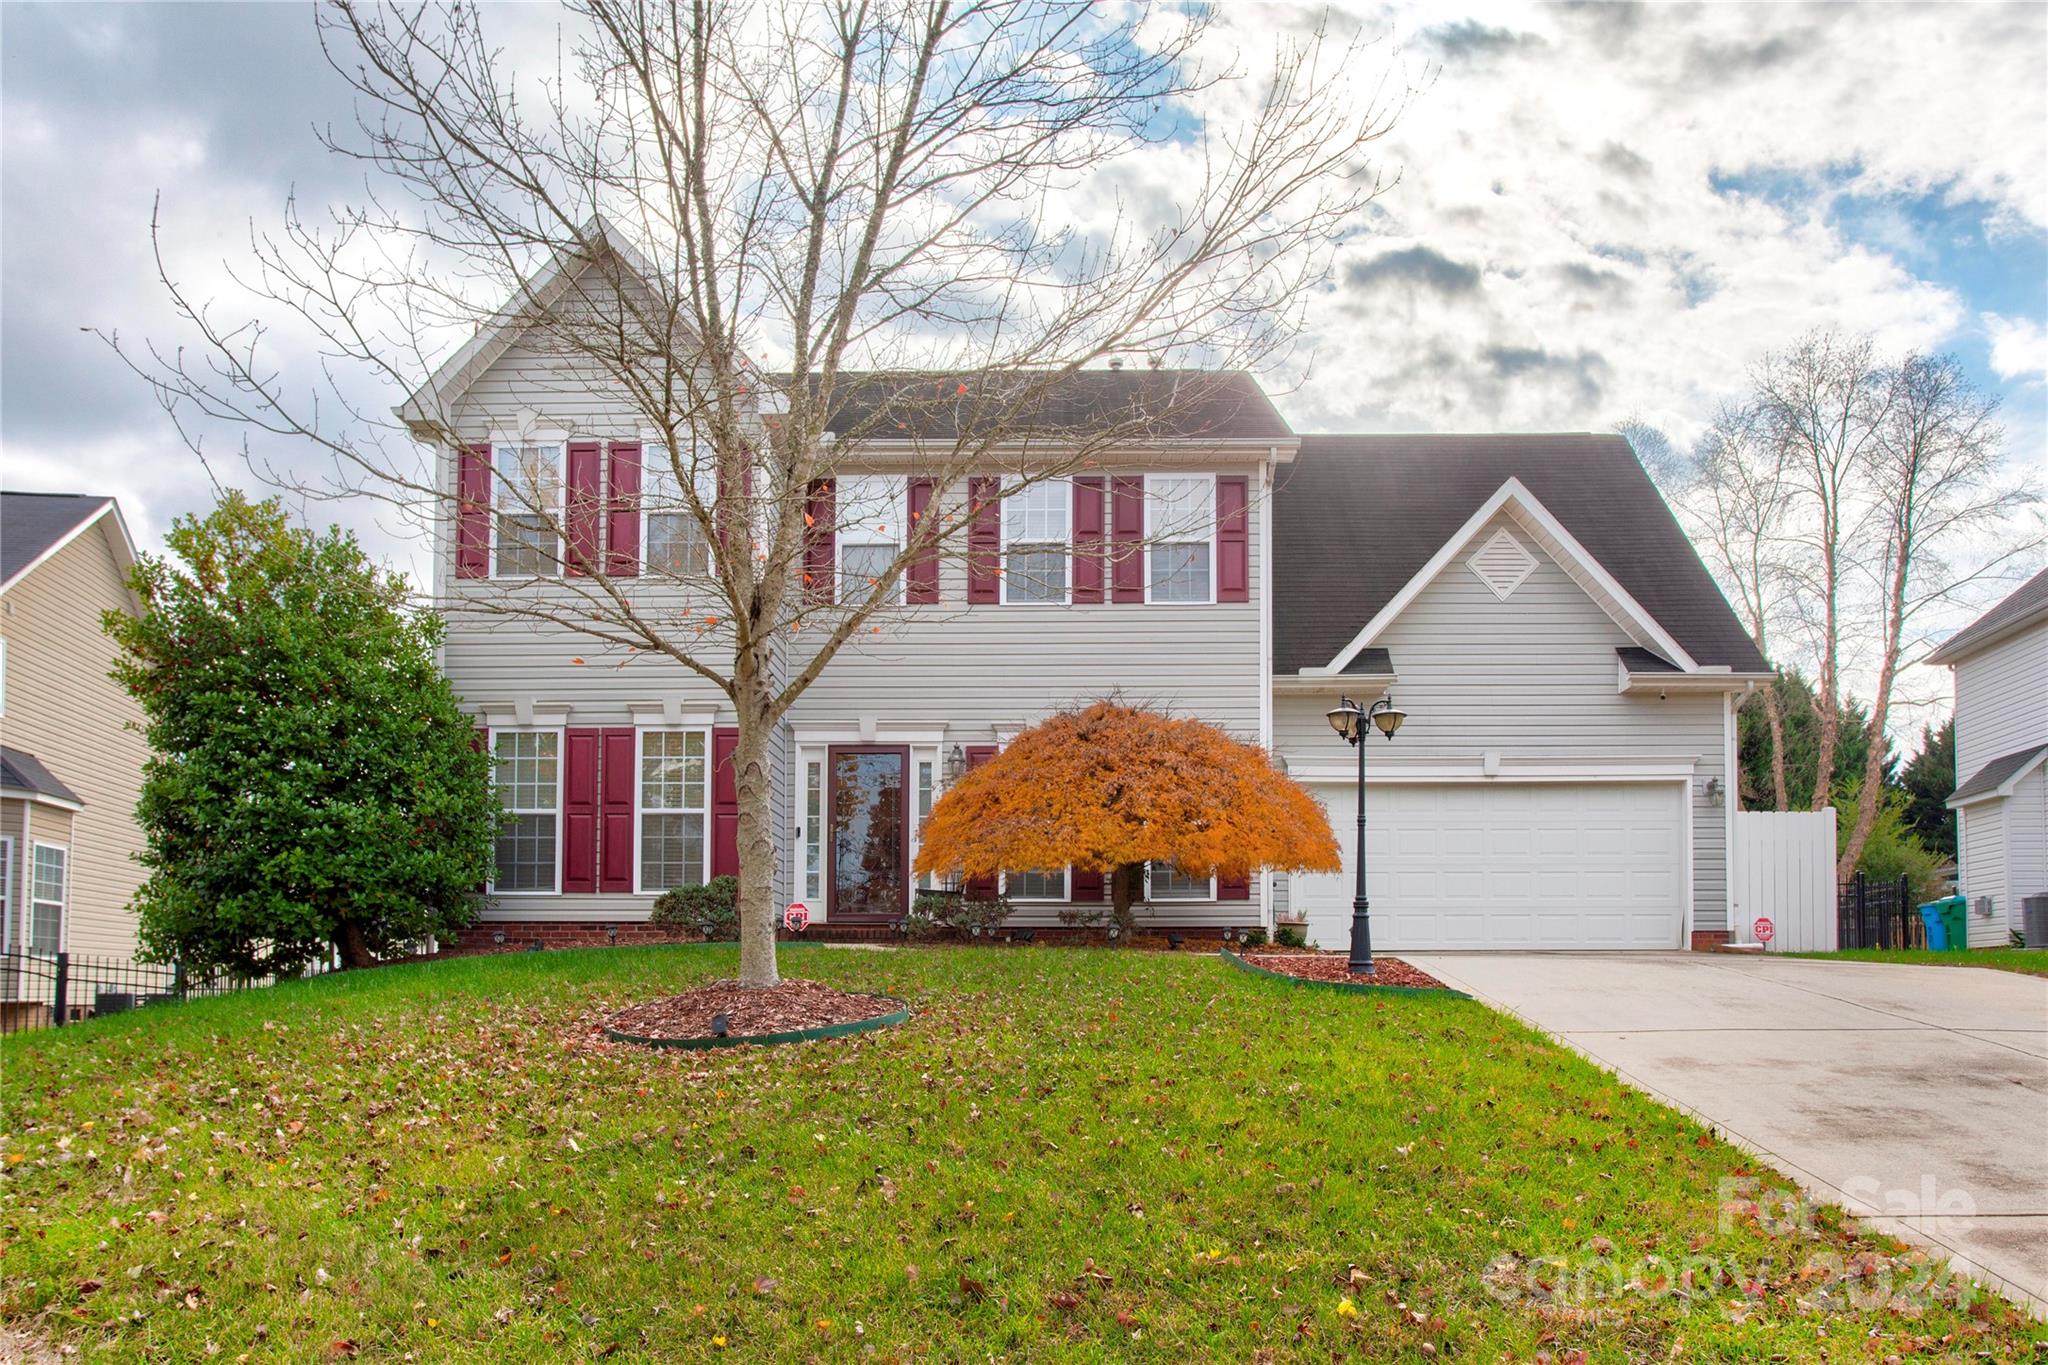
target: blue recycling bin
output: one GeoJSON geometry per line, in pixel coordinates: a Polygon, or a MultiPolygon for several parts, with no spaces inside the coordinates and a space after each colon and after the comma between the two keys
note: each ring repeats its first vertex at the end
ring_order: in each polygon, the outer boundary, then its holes
{"type": "Polygon", "coordinates": [[[1920,905],[1918,909],[1925,927],[1927,946],[1930,950],[1945,951],[1948,946],[1946,927],[1941,914],[1942,902],[1938,901],[1920,905]]]}

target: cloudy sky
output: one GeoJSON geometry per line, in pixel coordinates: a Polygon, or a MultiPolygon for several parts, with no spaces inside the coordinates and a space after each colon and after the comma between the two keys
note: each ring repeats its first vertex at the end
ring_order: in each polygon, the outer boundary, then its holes
{"type": "MultiPolygon", "coordinates": [[[[1887,346],[1950,349],[2005,402],[2014,459],[2042,463],[2048,444],[2048,6],[2005,6],[1356,6],[1347,12],[1414,95],[1379,155],[1399,180],[1339,254],[1294,371],[1266,377],[1301,430],[1601,430],[1634,415],[1688,441],[1761,352],[1820,324],[1875,331],[1887,346]]],[[[295,4],[7,5],[0,10],[0,473],[6,487],[116,493],[144,542],[210,497],[206,479],[144,387],[89,332],[96,327],[172,348],[184,339],[154,278],[148,223],[156,201],[180,276],[215,280],[250,228],[275,224],[288,194],[310,209],[360,192],[360,168],[324,153],[313,129],[350,120],[348,98],[318,54],[311,9],[295,4]]],[[[1221,7],[1231,40],[1254,52],[1304,12],[1242,3],[1221,7]]],[[[497,14],[512,53],[545,51],[554,16],[535,4],[497,14]]],[[[364,515],[351,516],[393,558],[411,559],[407,544],[379,533],[364,515]]]]}

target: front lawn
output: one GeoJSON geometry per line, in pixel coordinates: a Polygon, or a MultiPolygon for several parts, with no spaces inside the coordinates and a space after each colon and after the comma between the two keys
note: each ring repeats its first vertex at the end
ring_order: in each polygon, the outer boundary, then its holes
{"type": "Polygon", "coordinates": [[[97,1359],[636,1359],[1329,1359],[1338,1356],[1495,1360],[2017,1358],[2033,1331],[2010,1305],[1937,1278],[1919,1257],[1843,1232],[1837,1214],[1781,1219],[1744,1155],[1543,1039],[1470,1001],[1295,990],[1193,955],[1045,949],[785,952],[785,972],[910,999],[911,1024],[849,1041],[688,1054],[589,1046],[578,1024],[600,1011],[732,972],[727,947],[556,952],[396,967],[125,1015],[0,1046],[0,1316],[97,1359]]]}
{"type": "Polygon", "coordinates": [[[1831,960],[1988,968],[2048,977],[2048,951],[2011,948],[1959,951],[1860,949],[1820,953],[1794,953],[1787,956],[1831,960]]]}

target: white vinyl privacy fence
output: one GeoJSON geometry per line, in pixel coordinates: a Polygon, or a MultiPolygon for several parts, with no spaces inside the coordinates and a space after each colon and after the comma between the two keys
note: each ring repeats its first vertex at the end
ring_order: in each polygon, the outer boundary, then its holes
{"type": "Polygon", "coordinates": [[[1834,951],[1838,946],[1838,908],[1835,875],[1836,843],[1836,811],[1831,807],[1817,812],[1736,812],[1733,821],[1731,930],[1734,942],[1751,943],[1759,940],[1758,920],[1770,920],[1769,949],[1778,952],[1834,951]]]}

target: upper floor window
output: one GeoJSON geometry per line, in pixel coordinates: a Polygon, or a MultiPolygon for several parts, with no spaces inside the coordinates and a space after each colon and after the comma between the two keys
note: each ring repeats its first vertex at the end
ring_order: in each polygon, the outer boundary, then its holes
{"type": "Polygon", "coordinates": [[[855,476],[838,479],[836,513],[838,524],[836,536],[838,601],[849,604],[864,601],[887,576],[903,545],[906,488],[903,479],[891,476],[855,476]]]}
{"type": "MultiPolygon", "coordinates": [[[[645,528],[643,539],[645,564],[648,571],[676,576],[705,576],[711,572],[712,544],[705,525],[692,508],[684,484],[666,447],[649,443],[643,476],[642,503],[645,528]]],[[[709,513],[715,506],[717,493],[716,463],[709,450],[698,448],[682,452],[683,475],[689,478],[699,504],[709,513]]]]}
{"type": "Polygon", "coordinates": [[[494,890],[501,892],[555,892],[559,857],[559,731],[495,731],[492,736],[496,789],[508,816],[497,838],[494,890]]]}
{"type": "Polygon", "coordinates": [[[495,575],[502,577],[549,577],[559,572],[563,554],[558,532],[565,521],[563,463],[563,450],[559,444],[495,445],[492,458],[501,475],[495,482],[495,575]]]}
{"type": "Polygon", "coordinates": [[[699,884],[707,880],[709,820],[708,816],[707,735],[703,730],[640,732],[639,881],[642,892],[657,892],[679,885],[699,884]]]}
{"type": "Polygon", "coordinates": [[[1145,535],[1148,548],[1147,601],[1169,603],[1206,603],[1214,600],[1215,480],[1211,475],[1151,475],[1145,479],[1145,535]]]}
{"type": "Polygon", "coordinates": [[[1067,601],[1073,491],[1066,480],[1047,480],[1025,486],[1004,497],[1002,509],[1003,572],[1002,579],[1003,601],[1010,603],[1063,603],[1067,601]]]}

